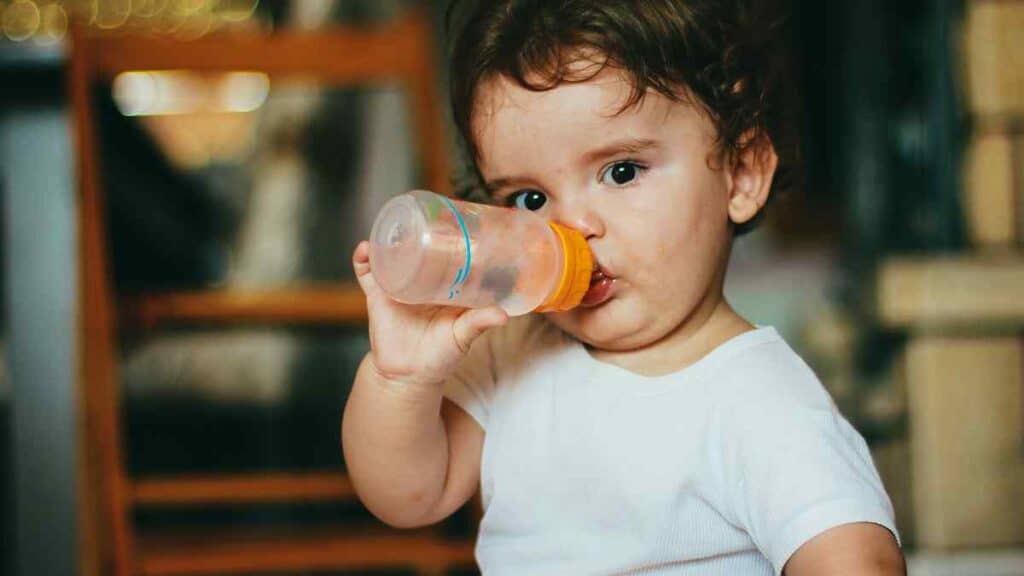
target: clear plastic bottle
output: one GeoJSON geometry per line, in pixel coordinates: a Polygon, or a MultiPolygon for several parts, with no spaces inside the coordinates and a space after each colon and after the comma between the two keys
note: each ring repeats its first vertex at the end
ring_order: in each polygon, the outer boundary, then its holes
{"type": "Polygon", "coordinates": [[[377,282],[393,299],[410,304],[426,303],[476,308],[497,304],[513,317],[535,311],[567,310],[577,306],[589,288],[594,261],[585,239],[579,232],[546,220],[530,212],[454,200],[428,191],[416,190],[391,199],[378,214],[370,235],[370,264],[377,282]]]}

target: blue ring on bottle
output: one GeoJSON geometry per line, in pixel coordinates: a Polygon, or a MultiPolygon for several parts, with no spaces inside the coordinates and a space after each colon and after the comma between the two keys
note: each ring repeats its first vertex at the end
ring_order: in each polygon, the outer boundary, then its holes
{"type": "Polygon", "coordinates": [[[472,259],[472,253],[470,239],[467,227],[461,214],[451,200],[446,197],[442,197],[443,200],[454,215],[463,235],[466,252],[466,258],[464,266],[457,271],[456,277],[453,283],[449,288],[449,294],[448,299],[451,300],[460,293],[458,289],[466,281],[471,267],[472,259]]]}

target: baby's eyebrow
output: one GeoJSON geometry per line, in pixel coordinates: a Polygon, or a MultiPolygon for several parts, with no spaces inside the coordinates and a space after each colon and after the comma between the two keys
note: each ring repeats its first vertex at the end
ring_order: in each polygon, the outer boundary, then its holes
{"type": "Polygon", "coordinates": [[[522,187],[537,188],[537,185],[531,180],[526,178],[508,177],[506,178],[498,178],[484,182],[483,186],[484,190],[488,196],[493,196],[499,190],[506,188],[518,188],[522,187]]]}
{"type": "Polygon", "coordinates": [[[582,160],[587,163],[591,163],[603,159],[622,154],[632,154],[658,147],[658,141],[652,139],[636,138],[629,138],[604,144],[597,148],[586,152],[581,156],[582,160]]]}

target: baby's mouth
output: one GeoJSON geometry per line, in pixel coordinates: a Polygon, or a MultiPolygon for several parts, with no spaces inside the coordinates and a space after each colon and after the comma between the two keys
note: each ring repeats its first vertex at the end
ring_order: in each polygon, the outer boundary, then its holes
{"type": "Polygon", "coordinates": [[[601,264],[595,259],[590,282],[591,286],[603,280],[614,280],[615,276],[611,273],[601,264]]]}
{"type": "Polygon", "coordinates": [[[597,266],[592,273],[590,281],[590,286],[581,303],[581,307],[589,308],[598,306],[606,302],[614,296],[615,277],[608,272],[603,267],[597,266]]]}

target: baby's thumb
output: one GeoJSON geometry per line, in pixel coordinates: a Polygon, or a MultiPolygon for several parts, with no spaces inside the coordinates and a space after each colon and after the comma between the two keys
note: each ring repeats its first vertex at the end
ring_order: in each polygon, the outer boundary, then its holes
{"type": "Polygon", "coordinates": [[[369,257],[369,243],[365,241],[361,241],[355,250],[352,257],[352,262],[357,281],[364,293],[368,295],[377,291],[377,284],[371,272],[369,257]]]}
{"type": "Polygon", "coordinates": [[[508,315],[501,307],[493,306],[488,308],[467,310],[458,317],[453,324],[453,335],[456,344],[463,354],[467,352],[474,341],[488,329],[503,325],[508,321],[508,315]]]}

